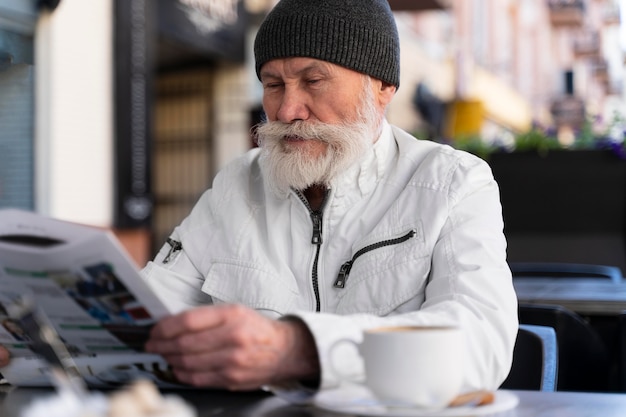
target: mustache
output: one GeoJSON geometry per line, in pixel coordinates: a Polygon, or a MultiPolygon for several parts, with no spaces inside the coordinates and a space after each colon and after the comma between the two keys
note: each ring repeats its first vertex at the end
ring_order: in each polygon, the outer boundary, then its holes
{"type": "Polygon", "coordinates": [[[258,145],[261,147],[266,140],[278,141],[286,138],[308,140],[315,140],[327,143],[332,143],[336,141],[338,137],[343,137],[345,130],[348,126],[344,124],[331,124],[316,122],[297,121],[290,123],[285,123],[278,121],[266,121],[259,124],[255,127],[255,138],[258,145]]]}

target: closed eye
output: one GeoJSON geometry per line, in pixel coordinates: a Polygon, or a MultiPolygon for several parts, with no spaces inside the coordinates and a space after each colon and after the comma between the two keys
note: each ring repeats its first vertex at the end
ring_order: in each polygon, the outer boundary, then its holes
{"type": "Polygon", "coordinates": [[[283,83],[278,82],[274,82],[272,83],[266,83],[264,86],[265,89],[274,89],[282,87],[285,84],[283,83]]]}
{"type": "Polygon", "coordinates": [[[321,78],[313,78],[306,80],[307,85],[311,86],[315,86],[319,84],[323,81],[321,78]]]}

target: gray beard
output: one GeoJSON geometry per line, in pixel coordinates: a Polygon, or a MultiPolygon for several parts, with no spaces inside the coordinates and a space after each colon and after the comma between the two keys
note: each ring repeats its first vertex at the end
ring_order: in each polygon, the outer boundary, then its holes
{"type": "Polygon", "coordinates": [[[364,96],[357,121],[338,125],[315,122],[297,121],[290,124],[279,122],[265,122],[257,127],[257,138],[261,151],[260,164],[262,172],[271,190],[279,196],[285,196],[291,189],[304,190],[313,185],[331,187],[333,182],[344,172],[362,160],[371,149],[378,136],[381,116],[373,105],[373,98],[364,96]],[[310,156],[305,149],[287,149],[283,142],[284,138],[292,136],[318,140],[327,144],[327,149],[323,154],[317,157],[310,156]]]}

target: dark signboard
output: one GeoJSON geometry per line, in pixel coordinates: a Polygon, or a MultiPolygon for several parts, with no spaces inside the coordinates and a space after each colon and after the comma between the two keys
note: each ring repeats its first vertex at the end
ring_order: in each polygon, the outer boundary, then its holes
{"type": "Polygon", "coordinates": [[[236,61],[243,61],[245,36],[248,23],[247,14],[243,0],[158,0],[158,17],[159,35],[211,57],[221,58],[236,61]]]}
{"type": "Polygon", "coordinates": [[[115,191],[114,228],[125,228],[149,227],[153,208],[151,184],[151,151],[150,147],[151,129],[151,108],[153,90],[152,86],[156,48],[156,13],[153,0],[114,0],[114,72],[115,168],[115,191]]]}

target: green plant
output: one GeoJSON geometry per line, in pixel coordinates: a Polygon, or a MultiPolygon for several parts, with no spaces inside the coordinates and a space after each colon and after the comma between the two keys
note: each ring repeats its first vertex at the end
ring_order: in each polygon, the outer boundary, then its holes
{"type": "MultiPolygon", "coordinates": [[[[472,153],[484,159],[488,159],[493,152],[535,152],[541,156],[545,156],[550,150],[611,150],[621,159],[626,159],[626,117],[616,112],[610,122],[606,124],[601,131],[594,130],[594,121],[599,118],[588,117],[580,130],[571,133],[575,135],[571,144],[565,145],[560,143],[555,129],[548,129],[544,130],[538,127],[534,127],[525,132],[516,134],[512,144],[507,140],[500,141],[508,145],[500,144],[497,140],[493,142],[484,140],[480,135],[467,135],[459,136],[445,142],[458,149],[472,153]]],[[[418,134],[414,135],[419,138],[429,138],[424,133],[418,134]]],[[[435,140],[433,137],[426,140],[435,140]]]]}
{"type": "Polygon", "coordinates": [[[535,151],[544,157],[548,152],[550,150],[563,148],[556,138],[548,135],[539,129],[534,128],[529,131],[520,134],[515,137],[515,142],[514,151],[535,151]]]}
{"type": "Polygon", "coordinates": [[[480,136],[471,135],[458,138],[454,140],[452,146],[458,149],[466,151],[476,155],[484,159],[488,159],[489,155],[497,149],[491,144],[485,142],[480,136]]]}

